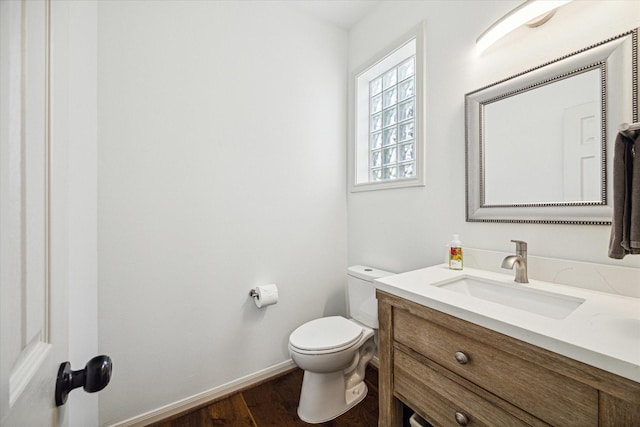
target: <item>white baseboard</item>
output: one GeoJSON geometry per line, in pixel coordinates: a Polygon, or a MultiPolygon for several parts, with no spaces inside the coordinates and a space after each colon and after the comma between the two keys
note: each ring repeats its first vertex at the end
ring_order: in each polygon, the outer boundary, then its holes
{"type": "Polygon", "coordinates": [[[250,386],[279,375],[292,369],[297,365],[290,359],[249,375],[192,396],[148,412],[111,425],[111,427],[142,427],[154,423],[199,406],[208,402],[234,393],[250,386]]]}

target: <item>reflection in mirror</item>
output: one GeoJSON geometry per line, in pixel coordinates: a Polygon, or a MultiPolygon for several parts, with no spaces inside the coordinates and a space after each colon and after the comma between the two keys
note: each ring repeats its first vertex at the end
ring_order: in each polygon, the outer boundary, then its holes
{"type": "Polygon", "coordinates": [[[483,178],[481,184],[482,206],[589,202],[602,203],[605,198],[604,190],[601,184],[605,168],[601,132],[604,126],[603,101],[605,95],[602,83],[603,65],[598,65],[592,69],[567,76],[558,76],[545,83],[482,103],[483,130],[481,148],[484,158],[483,178]],[[557,100],[549,104],[548,99],[557,100]]]}
{"type": "Polygon", "coordinates": [[[611,149],[620,122],[637,122],[638,76],[637,33],[636,29],[469,93],[465,97],[466,135],[466,167],[467,221],[596,224],[611,224],[611,205],[611,149]]]}

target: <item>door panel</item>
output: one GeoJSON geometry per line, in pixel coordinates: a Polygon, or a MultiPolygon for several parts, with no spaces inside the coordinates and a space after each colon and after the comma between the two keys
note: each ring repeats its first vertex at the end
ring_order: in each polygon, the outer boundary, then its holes
{"type": "MultiPolygon", "coordinates": [[[[50,1],[2,1],[0,5],[0,87],[2,95],[0,99],[0,249],[0,339],[2,350],[0,361],[0,425],[56,425],[58,414],[53,401],[57,365],[66,358],[67,328],[64,303],[53,311],[53,301],[66,301],[66,266],[64,198],[64,180],[54,183],[53,154],[59,150],[51,145],[50,62],[50,1]]],[[[61,166],[59,176],[65,175],[61,166]]]]}

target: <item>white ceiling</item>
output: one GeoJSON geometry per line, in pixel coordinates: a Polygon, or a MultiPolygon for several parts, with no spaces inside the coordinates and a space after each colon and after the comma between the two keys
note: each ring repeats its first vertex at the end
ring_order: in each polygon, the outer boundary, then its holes
{"type": "Polygon", "coordinates": [[[336,25],[343,29],[348,30],[361,19],[381,1],[379,0],[291,0],[286,3],[299,10],[336,25]]]}

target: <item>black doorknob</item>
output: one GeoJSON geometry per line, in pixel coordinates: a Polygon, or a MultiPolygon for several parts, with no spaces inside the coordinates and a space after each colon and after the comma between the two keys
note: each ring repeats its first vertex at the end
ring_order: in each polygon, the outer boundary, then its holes
{"type": "Polygon", "coordinates": [[[65,362],[60,365],[57,378],[55,393],[56,406],[60,406],[66,403],[69,391],[82,386],[85,391],[91,393],[99,391],[105,388],[108,384],[110,380],[112,371],[112,362],[110,357],[105,355],[93,357],[87,364],[84,369],[76,371],[71,370],[70,362],[65,362]]]}

